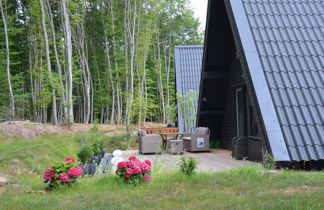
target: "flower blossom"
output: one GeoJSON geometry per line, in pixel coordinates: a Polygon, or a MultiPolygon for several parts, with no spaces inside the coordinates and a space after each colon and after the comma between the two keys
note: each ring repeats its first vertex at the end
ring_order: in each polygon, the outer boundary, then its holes
{"type": "Polygon", "coordinates": [[[63,161],[69,163],[70,162],[74,163],[76,161],[71,157],[69,157],[67,158],[63,161]]]}
{"type": "Polygon", "coordinates": [[[150,175],[146,174],[144,176],[144,180],[147,180],[145,181],[150,180],[151,176],[150,178],[150,175]]]}
{"type": "Polygon", "coordinates": [[[129,161],[137,161],[137,158],[135,156],[131,156],[130,158],[129,156],[129,161]]]}
{"type": "Polygon", "coordinates": [[[150,169],[149,165],[145,162],[141,162],[140,166],[142,171],[142,172],[146,172],[150,170],[150,169]]]}
{"type": "Polygon", "coordinates": [[[83,172],[83,170],[79,167],[71,167],[68,172],[68,174],[67,172],[68,176],[75,178],[82,174],[83,172]]]}
{"type": "Polygon", "coordinates": [[[150,160],[146,160],[144,161],[150,168],[152,165],[152,164],[150,160]]]}
{"type": "Polygon", "coordinates": [[[70,179],[67,173],[61,173],[59,176],[61,182],[63,183],[67,183],[71,180],[70,179]]]}
{"type": "Polygon", "coordinates": [[[129,168],[126,170],[126,178],[128,178],[132,175],[133,175],[134,172],[133,169],[129,168]]]}
{"type": "Polygon", "coordinates": [[[124,168],[128,166],[128,162],[124,161],[122,161],[118,163],[117,167],[120,168],[124,168]]]}
{"type": "Polygon", "coordinates": [[[45,183],[49,182],[50,181],[54,178],[55,178],[55,171],[51,170],[48,166],[45,170],[43,177],[45,183]]]}

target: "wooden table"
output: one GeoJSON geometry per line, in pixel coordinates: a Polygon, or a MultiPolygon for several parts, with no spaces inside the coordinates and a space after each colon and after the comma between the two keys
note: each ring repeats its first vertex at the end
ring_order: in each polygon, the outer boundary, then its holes
{"type": "Polygon", "coordinates": [[[181,140],[182,136],[183,138],[184,133],[160,133],[161,137],[163,141],[163,149],[166,150],[168,138],[168,136],[176,136],[175,139],[178,139],[179,136],[181,140]]]}

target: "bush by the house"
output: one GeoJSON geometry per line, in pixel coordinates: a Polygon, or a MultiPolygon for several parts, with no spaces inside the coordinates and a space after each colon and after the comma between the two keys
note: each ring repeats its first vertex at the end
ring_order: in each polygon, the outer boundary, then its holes
{"type": "Polygon", "coordinates": [[[56,162],[55,164],[47,166],[43,175],[43,179],[45,184],[47,185],[47,189],[50,190],[62,186],[71,186],[78,181],[78,178],[82,175],[83,171],[80,167],[78,167],[74,159],[70,157],[69,157],[64,160],[64,161],[60,162],[56,162]]]}
{"type": "Polygon", "coordinates": [[[116,174],[123,179],[126,183],[131,184],[138,184],[147,181],[151,179],[151,169],[152,163],[148,160],[146,160],[142,162],[137,160],[138,159],[134,156],[133,156],[129,158],[129,161],[122,161],[118,163],[117,167],[116,174]]]}
{"type": "Polygon", "coordinates": [[[188,158],[182,157],[180,163],[179,162],[180,171],[182,174],[187,175],[193,175],[191,174],[195,173],[195,171],[197,168],[198,162],[195,158],[191,157],[188,158]]]}

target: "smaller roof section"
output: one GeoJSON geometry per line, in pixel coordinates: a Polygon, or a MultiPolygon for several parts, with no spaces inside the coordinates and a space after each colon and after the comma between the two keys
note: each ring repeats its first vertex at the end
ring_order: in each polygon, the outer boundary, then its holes
{"type": "MultiPolygon", "coordinates": [[[[195,106],[195,110],[197,111],[198,99],[198,94],[200,86],[201,71],[202,67],[203,51],[203,45],[193,45],[191,46],[175,46],[175,54],[174,52],[175,60],[176,86],[176,90],[179,94],[183,95],[187,93],[191,90],[197,92],[197,98],[195,106]]],[[[183,123],[180,110],[178,105],[178,125],[180,132],[183,132],[183,123]]],[[[196,116],[190,124],[194,126],[191,126],[187,131],[191,131],[195,128],[196,122],[196,116]]]]}

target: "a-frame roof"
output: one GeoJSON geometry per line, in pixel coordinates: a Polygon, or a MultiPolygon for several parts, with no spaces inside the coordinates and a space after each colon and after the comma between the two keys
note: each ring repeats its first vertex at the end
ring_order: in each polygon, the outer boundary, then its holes
{"type": "MultiPolygon", "coordinates": [[[[223,0],[226,6],[229,19],[232,26],[234,35],[239,42],[240,48],[246,62],[242,64],[247,67],[261,114],[266,134],[274,157],[279,161],[286,161],[317,160],[324,159],[324,0],[223,0]]],[[[214,21],[209,19],[207,23],[207,37],[209,25],[214,21]]],[[[209,8],[209,18],[213,11],[209,8]]]]}

